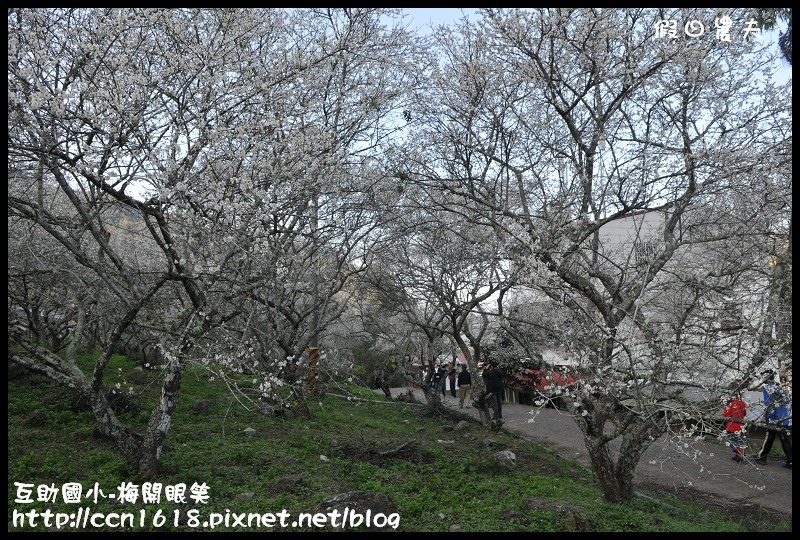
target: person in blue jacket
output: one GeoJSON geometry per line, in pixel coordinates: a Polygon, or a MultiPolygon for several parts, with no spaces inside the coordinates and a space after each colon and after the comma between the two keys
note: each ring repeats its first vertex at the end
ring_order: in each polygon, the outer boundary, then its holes
{"type": "Polygon", "coordinates": [[[755,462],[761,464],[766,464],[768,455],[777,436],[779,438],[786,460],[784,468],[792,469],[791,417],[791,367],[787,367],[782,373],[778,383],[771,383],[764,386],[763,391],[765,410],[765,415],[767,423],[777,428],[773,429],[768,428],[760,451],[752,457],[755,462]]]}

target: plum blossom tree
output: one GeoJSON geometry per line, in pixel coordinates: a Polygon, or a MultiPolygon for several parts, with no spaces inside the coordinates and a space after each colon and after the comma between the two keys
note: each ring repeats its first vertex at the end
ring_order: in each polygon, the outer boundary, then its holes
{"type": "MultiPolygon", "coordinates": [[[[386,121],[401,104],[423,58],[407,32],[380,22],[394,12],[371,8],[275,10],[263,9],[62,9],[30,10],[14,8],[8,12],[9,44],[9,213],[16,231],[33,231],[67,261],[54,266],[56,273],[70,267],[75,279],[59,283],[65,294],[91,300],[101,351],[91,375],[82,373],[71,353],[61,357],[32,337],[31,317],[14,317],[14,360],[77,390],[91,402],[98,428],[114,439],[133,468],[143,474],[154,474],[178,397],[186,362],[206,360],[210,351],[224,364],[244,350],[252,351],[253,369],[265,381],[280,379],[295,384],[300,372],[295,361],[338,309],[332,298],[357,267],[353,258],[367,266],[374,207],[363,203],[381,185],[368,160],[385,146],[394,126],[386,121]],[[160,396],[143,433],[121,423],[102,393],[107,363],[125,334],[135,328],[153,328],[165,361],[160,396]],[[133,225],[118,232],[121,214],[133,225]]],[[[24,271],[46,278],[41,259],[29,258],[9,282],[9,298],[30,314],[39,313],[34,295],[24,296],[24,271]]],[[[87,310],[76,304],[77,325],[72,339],[80,340],[87,310]]],[[[39,287],[56,294],[41,278],[39,287]]]]}
{"type": "MultiPolygon", "coordinates": [[[[397,129],[391,119],[418,78],[416,69],[424,60],[408,34],[397,26],[384,31],[381,16],[386,12],[374,9],[313,9],[291,14],[298,19],[293,38],[309,66],[285,105],[290,114],[276,141],[282,151],[267,147],[257,162],[250,163],[254,152],[247,152],[242,167],[253,177],[246,189],[236,189],[234,198],[245,202],[236,210],[243,227],[235,226],[241,237],[235,244],[242,271],[225,276],[227,285],[242,291],[246,307],[226,332],[240,344],[235,355],[216,354],[208,357],[217,362],[226,358],[232,368],[245,367],[261,379],[259,398],[270,402],[281,401],[308,416],[308,368],[304,356],[308,347],[318,347],[328,325],[339,317],[347,304],[347,282],[370,267],[383,240],[375,231],[384,218],[382,207],[391,204],[394,189],[380,164],[390,133],[397,129]],[[246,206],[252,197],[259,199],[254,206],[246,206]],[[280,392],[289,386],[290,395],[280,392]]],[[[240,144],[262,144],[249,135],[240,144]]]]}
{"type": "MultiPolygon", "coordinates": [[[[442,193],[419,184],[404,192],[402,216],[391,223],[389,236],[404,239],[394,244],[383,257],[389,261],[382,264],[381,280],[373,281],[372,285],[416,327],[426,334],[430,350],[439,336],[446,336],[454,349],[461,352],[474,372],[478,373],[477,364],[483,357],[483,347],[491,313],[495,311],[491,303],[508,288],[512,279],[503,254],[505,243],[496,233],[496,229],[480,221],[461,221],[469,209],[460,206],[446,207],[450,201],[442,193]]],[[[429,355],[423,360],[431,374],[435,356],[429,355]]],[[[428,395],[428,385],[424,384],[423,389],[429,402],[438,405],[435,395],[428,395]]],[[[488,408],[479,406],[483,422],[489,424],[488,408]]],[[[482,391],[482,381],[475,380],[475,393],[482,391]]]]}
{"type": "MultiPolygon", "coordinates": [[[[785,296],[786,267],[768,266],[767,238],[791,223],[786,153],[791,121],[782,104],[789,87],[776,88],[769,77],[776,64],[773,52],[760,42],[737,35],[728,43],[710,33],[694,38],[663,39],[655,31],[657,20],[712,20],[723,13],[715,10],[561,9],[484,9],[482,21],[439,34],[443,59],[430,96],[418,105],[420,125],[405,161],[422,183],[439,185],[461,212],[467,207],[515,241],[514,263],[522,271],[518,282],[574,313],[561,337],[565,346],[591,380],[565,401],[582,432],[600,486],[609,502],[633,497],[633,472],[645,447],[675,426],[720,413],[721,399],[744,386],[762,364],[778,361],[780,345],[788,339],[784,311],[771,299],[785,296]]],[[[747,20],[749,12],[726,9],[736,28],[747,20]]]]}

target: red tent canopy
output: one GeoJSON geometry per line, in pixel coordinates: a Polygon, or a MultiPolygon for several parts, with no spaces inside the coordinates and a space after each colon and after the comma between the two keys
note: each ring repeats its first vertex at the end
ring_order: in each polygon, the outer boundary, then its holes
{"type": "Polygon", "coordinates": [[[552,394],[556,387],[573,387],[578,383],[585,379],[582,375],[554,370],[546,370],[546,371],[527,369],[513,374],[509,385],[514,389],[527,392],[535,392],[544,395],[552,394]]]}

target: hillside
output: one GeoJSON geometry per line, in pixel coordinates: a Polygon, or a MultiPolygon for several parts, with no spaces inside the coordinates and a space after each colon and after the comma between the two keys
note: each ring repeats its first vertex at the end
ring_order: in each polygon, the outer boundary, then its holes
{"type": "MultiPolygon", "coordinates": [[[[162,473],[159,479],[136,478],[110,442],[94,435],[91,415],[74,395],[35,374],[24,374],[8,382],[9,438],[9,530],[188,530],[209,529],[243,531],[280,529],[280,515],[286,516],[284,530],[331,530],[329,496],[354,491],[386,494],[383,519],[373,507],[371,518],[382,519],[382,527],[406,532],[487,531],[592,531],[596,532],[695,531],[791,531],[791,523],[764,516],[715,514],[702,507],[653,494],[626,504],[604,504],[587,467],[503,430],[490,432],[456,414],[453,418],[430,417],[423,405],[377,400],[372,390],[350,387],[351,399],[331,387],[327,396],[312,407],[313,419],[266,417],[246,411],[228,392],[224,384],[197,368],[187,368],[179,406],[162,455],[162,473]],[[162,483],[161,503],[143,503],[142,494],[147,481],[162,483]],[[62,485],[79,482],[83,491],[79,503],[64,503],[62,485]],[[167,500],[168,490],[185,483],[187,504],[167,500]],[[301,512],[316,513],[322,521],[291,527],[301,512]],[[15,503],[19,493],[15,483],[28,484],[30,503],[15,503]],[[506,466],[494,455],[506,449],[515,455],[515,465],[506,466]],[[41,513],[50,509],[54,513],[48,528],[41,513]],[[35,528],[21,513],[38,517],[35,528]],[[55,523],[57,513],[64,515],[60,528],[55,523]]],[[[120,415],[142,426],[157,389],[148,383],[157,374],[142,370],[123,357],[115,356],[108,371],[114,392],[134,388],[133,399],[119,399],[120,415]]]]}

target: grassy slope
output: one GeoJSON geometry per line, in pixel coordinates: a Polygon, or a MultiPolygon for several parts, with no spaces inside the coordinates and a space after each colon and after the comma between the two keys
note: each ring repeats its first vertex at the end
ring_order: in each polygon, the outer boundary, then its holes
{"type": "MultiPolygon", "coordinates": [[[[163,468],[159,481],[165,485],[206,483],[211,501],[206,505],[191,502],[181,508],[201,510],[203,517],[212,512],[302,513],[331,495],[348,490],[384,491],[399,509],[401,531],[447,531],[452,524],[458,524],[462,531],[563,531],[585,521],[592,531],[768,531],[791,530],[791,523],[765,514],[760,521],[713,514],[702,508],[671,499],[665,505],[645,498],[618,505],[603,503],[590,471],[576,461],[565,461],[547,449],[504,432],[489,432],[475,425],[463,431],[442,431],[443,420],[424,417],[420,405],[375,402],[353,402],[331,395],[312,407],[313,420],[266,417],[245,411],[231,397],[224,385],[199,369],[190,366],[185,376],[182,394],[162,458],[163,468]],[[505,471],[491,460],[493,451],[510,448],[517,456],[517,468],[505,471]],[[375,459],[374,452],[392,449],[414,438],[403,458],[375,459]],[[200,398],[214,401],[208,416],[194,415],[191,406],[200,398]],[[289,474],[301,475],[302,481],[285,490],[278,487],[276,481],[289,474]],[[236,499],[236,495],[245,492],[256,493],[251,501],[236,499]],[[252,438],[242,433],[248,426],[258,431],[252,438]]],[[[27,374],[8,383],[9,456],[8,461],[9,531],[21,530],[12,523],[12,510],[50,509],[55,512],[76,512],[77,506],[58,502],[15,504],[17,482],[60,486],[67,482],[80,482],[86,491],[97,483],[106,494],[114,493],[123,481],[140,485],[147,480],[134,476],[110,442],[94,437],[91,414],[75,406],[75,395],[37,375],[27,374]]],[[[106,383],[142,392],[135,406],[123,418],[142,427],[158,390],[158,373],[133,371],[134,364],[122,357],[113,357],[106,383]]],[[[82,502],[97,512],[137,512],[144,508],[149,522],[160,508],[170,516],[180,505],[162,500],[162,504],[120,503],[110,499],[82,502]]],[[[106,530],[156,530],[136,526],[106,530]]],[[[175,530],[168,521],[158,530],[175,530]]],[[[91,358],[84,357],[85,369],[89,369],[91,358]]],[[[372,399],[374,394],[367,390],[362,393],[372,399]]],[[[196,530],[183,526],[176,530],[196,530]]],[[[238,527],[230,530],[254,530],[238,527]]]]}

